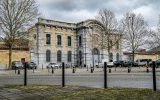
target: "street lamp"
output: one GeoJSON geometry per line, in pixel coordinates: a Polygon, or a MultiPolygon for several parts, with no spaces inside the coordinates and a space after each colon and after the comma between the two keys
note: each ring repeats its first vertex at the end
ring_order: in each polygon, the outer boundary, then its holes
{"type": "MultiPolygon", "coordinates": [[[[129,28],[129,33],[132,34],[133,38],[134,37],[134,33],[133,29],[134,19],[135,15],[133,14],[128,18],[131,19],[131,29],[132,33],[130,33],[130,29],[129,28]]],[[[134,63],[134,51],[132,47],[132,59],[134,63]]],[[[132,45],[133,47],[133,42],[132,45]]],[[[129,23],[129,25],[130,25],[130,24],[129,23]]]]}

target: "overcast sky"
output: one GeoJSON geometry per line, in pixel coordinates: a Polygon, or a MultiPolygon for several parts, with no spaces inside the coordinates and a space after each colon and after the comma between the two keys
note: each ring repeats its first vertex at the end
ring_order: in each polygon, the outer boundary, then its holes
{"type": "Polygon", "coordinates": [[[126,12],[131,11],[132,11],[138,14],[139,13],[141,13],[144,17],[147,22],[148,22],[149,26],[154,28],[157,26],[158,22],[158,16],[160,13],[160,0],[37,0],[38,4],[39,4],[39,8],[42,15],[40,16],[42,17],[54,20],[72,22],[79,22],[87,19],[94,18],[97,14],[99,9],[106,8],[114,12],[117,18],[120,19],[121,19],[126,12]]]}

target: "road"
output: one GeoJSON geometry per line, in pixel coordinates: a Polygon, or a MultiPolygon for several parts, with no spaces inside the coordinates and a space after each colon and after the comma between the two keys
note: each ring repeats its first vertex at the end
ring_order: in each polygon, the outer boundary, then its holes
{"type": "MultiPolygon", "coordinates": [[[[153,82],[152,77],[152,73],[108,73],[107,80],[108,87],[117,87],[134,88],[148,88],[152,89],[153,85],[152,84],[153,82]]],[[[74,85],[85,86],[90,87],[103,88],[104,84],[104,76],[103,72],[99,73],[66,73],[65,77],[65,81],[66,85],[74,85]]],[[[62,78],[61,73],[57,73],[59,72],[52,74],[51,73],[47,74],[33,74],[29,73],[28,76],[28,84],[37,84],[54,85],[61,85],[62,81],[62,78]]],[[[24,78],[23,73],[19,74],[21,75],[14,74],[4,75],[0,75],[0,85],[9,84],[23,84],[24,78]]],[[[157,77],[157,88],[160,89],[160,75],[158,72],[157,77]]]]}

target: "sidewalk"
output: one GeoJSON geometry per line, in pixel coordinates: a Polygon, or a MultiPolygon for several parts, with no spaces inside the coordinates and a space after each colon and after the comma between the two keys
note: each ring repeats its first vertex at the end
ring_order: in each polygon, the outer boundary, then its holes
{"type": "MultiPolygon", "coordinates": [[[[69,68],[65,69],[65,74],[91,74],[91,69],[89,67],[87,71],[87,68],[77,68],[75,69],[75,73],[73,73],[73,69],[72,68],[69,68]]],[[[52,75],[52,69],[49,69],[49,70],[45,68],[45,69],[42,70],[40,67],[39,69],[33,70],[35,71],[31,70],[27,70],[27,74],[30,75],[52,75]]],[[[124,74],[128,73],[128,68],[111,68],[111,73],[109,74],[124,74]]],[[[133,73],[138,74],[140,73],[145,74],[145,73],[148,74],[147,72],[147,68],[143,67],[142,68],[136,67],[137,68],[133,67],[131,70],[132,75],[133,73]]],[[[17,69],[15,74],[15,70],[0,70],[0,75],[16,75],[18,74],[18,70],[17,69]]],[[[95,68],[93,73],[92,74],[103,74],[104,72],[103,73],[103,68],[95,68]]],[[[60,74],[62,73],[62,69],[54,69],[53,72],[53,74],[60,74]]],[[[158,74],[160,73],[160,68],[157,68],[156,71],[157,75],[158,74]]],[[[20,74],[24,74],[24,70],[20,70],[20,74]]],[[[150,67],[149,69],[149,73],[152,73],[152,69],[150,67]]],[[[107,72],[109,73],[109,68],[107,68],[107,72]]]]}

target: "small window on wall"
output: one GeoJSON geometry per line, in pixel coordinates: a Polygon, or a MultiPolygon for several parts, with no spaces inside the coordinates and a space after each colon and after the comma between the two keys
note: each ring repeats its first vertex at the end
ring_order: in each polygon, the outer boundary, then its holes
{"type": "Polygon", "coordinates": [[[61,45],[61,35],[57,35],[57,45],[61,45]]]}
{"type": "Polygon", "coordinates": [[[51,35],[50,34],[46,34],[46,44],[49,44],[47,45],[51,44],[51,35]]]}
{"type": "Polygon", "coordinates": [[[68,36],[67,38],[68,42],[68,46],[71,46],[71,36],[68,36]]]}

